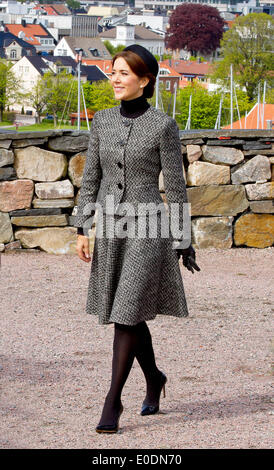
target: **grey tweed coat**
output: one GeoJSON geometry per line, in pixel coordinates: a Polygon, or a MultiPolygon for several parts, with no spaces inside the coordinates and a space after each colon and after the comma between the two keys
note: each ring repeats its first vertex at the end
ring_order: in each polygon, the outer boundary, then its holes
{"type": "Polygon", "coordinates": [[[86,229],[91,227],[94,213],[94,204],[100,208],[101,231],[96,234],[91,266],[86,307],[86,313],[98,315],[100,324],[119,323],[130,325],[153,319],[159,314],[183,317],[188,316],[188,311],[178,259],[172,244],[175,239],[172,235],[161,237],[161,214],[152,208],[148,224],[148,215],[140,212],[140,203],[150,203],[163,204],[159,189],[159,174],[162,169],[168,206],[172,203],[178,202],[180,229],[183,225],[183,203],[187,202],[187,197],[182,165],[181,145],[176,121],[151,105],[142,115],[135,118],[126,118],[120,115],[120,105],[115,107],[96,112],[92,121],[89,144],[74,226],[86,229]],[[136,220],[147,221],[142,237],[136,237],[136,220]],[[125,220],[124,203],[129,203],[135,212],[125,220]],[[115,230],[110,233],[106,228],[111,226],[109,217],[115,225],[115,230]],[[149,226],[151,219],[155,234],[150,237],[149,226]]]}

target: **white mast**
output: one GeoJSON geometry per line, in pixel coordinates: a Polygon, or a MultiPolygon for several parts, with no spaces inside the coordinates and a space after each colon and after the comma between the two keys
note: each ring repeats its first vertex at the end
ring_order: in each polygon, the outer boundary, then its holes
{"type": "Polygon", "coordinates": [[[261,121],[262,125],[262,129],[264,129],[264,113],[265,103],[266,87],[266,81],[264,81],[263,96],[263,101],[262,112],[261,121]]]}
{"type": "Polygon", "coordinates": [[[191,115],[192,99],[192,95],[190,95],[189,108],[189,112],[187,122],[185,128],[185,130],[190,130],[191,126],[191,115]]]}
{"type": "Polygon", "coordinates": [[[173,119],[175,119],[176,106],[176,102],[177,86],[177,82],[175,82],[174,85],[174,94],[173,109],[173,119]]]}
{"type": "Polygon", "coordinates": [[[258,87],[258,91],[257,106],[257,129],[259,129],[259,125],[260,111],[260,83],[259,81],[258,87]]]}
{"type": "Polygon", "coordinates": [[[155,104],[156,109],[158,109],[159,95],[159,74],[158,72],[156,79],[156,106],[155,104]]]}
{"type": "Polygon", "coordinates": [[[233,67],[231,63],[230,68],[230,128],[233,129],[233,67]]]}
{"type": "Polygon", "coordinates": [[[222,105],[223,99],[223,95],[222,95],[220,100],[219,109],[214,129],[220,129],[221,119],[222,105]]]}

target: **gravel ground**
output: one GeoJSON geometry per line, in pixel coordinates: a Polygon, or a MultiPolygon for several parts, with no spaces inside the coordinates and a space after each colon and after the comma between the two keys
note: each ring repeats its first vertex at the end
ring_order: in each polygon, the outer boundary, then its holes
{"type": "Polygon", "coordinates": [[[81,261],[76,255],[52,255],[38,251],[4,253],[1,257],[0,376],[1,380],[0,429],[0,448],[5,449],[196,449],[263,449],[273,448],[273,436],[270,422],[273,417],[273,370],[270,363],[273,346],[271,318],[273,311],[273,247],[265,249],[238,248],[225,250],[209,249],[197,251],[197,260],[202,272],[193,274],[182,267],[190,317],[180,319],[159,316],[148,324],[151,330],[158,367],[167,373],[166,398],[161,397],[161,412],[152,416],[140,417],[140,409],[145,393],[145,381],[136,360],[122,394],[124,410],[120,420],[121,431],[113,435],[97,434],[94,429],[98,423],[110,381],[113,331],[113,325],[99,325],[97,318],[84,314],[90,265],[81,261]]]}

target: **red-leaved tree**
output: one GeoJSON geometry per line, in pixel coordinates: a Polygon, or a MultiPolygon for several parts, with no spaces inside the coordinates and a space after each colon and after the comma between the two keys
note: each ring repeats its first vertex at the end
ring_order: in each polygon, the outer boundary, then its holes
{"type": "Polygon", "coordinates": [[[187,3],[177,7],[171,14],[165,40],[166,47],[173,50],[178,49],[185,49],[195,56],[197,55],[197,52],[205,53],[209,53],[216,50],[220,43],[224,30],[224,21],[216,8],[210,6],[187,3]]]}

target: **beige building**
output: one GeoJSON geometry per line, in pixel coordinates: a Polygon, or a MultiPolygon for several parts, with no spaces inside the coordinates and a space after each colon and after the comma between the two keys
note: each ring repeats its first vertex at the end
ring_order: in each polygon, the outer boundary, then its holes
{"type": "Polygon", "coordinates": [[[120,12],[118,8],[116,7],[104,6],[91,6],[89,9],[87,14],[93,16],[97,16],[101,17],[108,16],[119,15],[120,12]]]}

